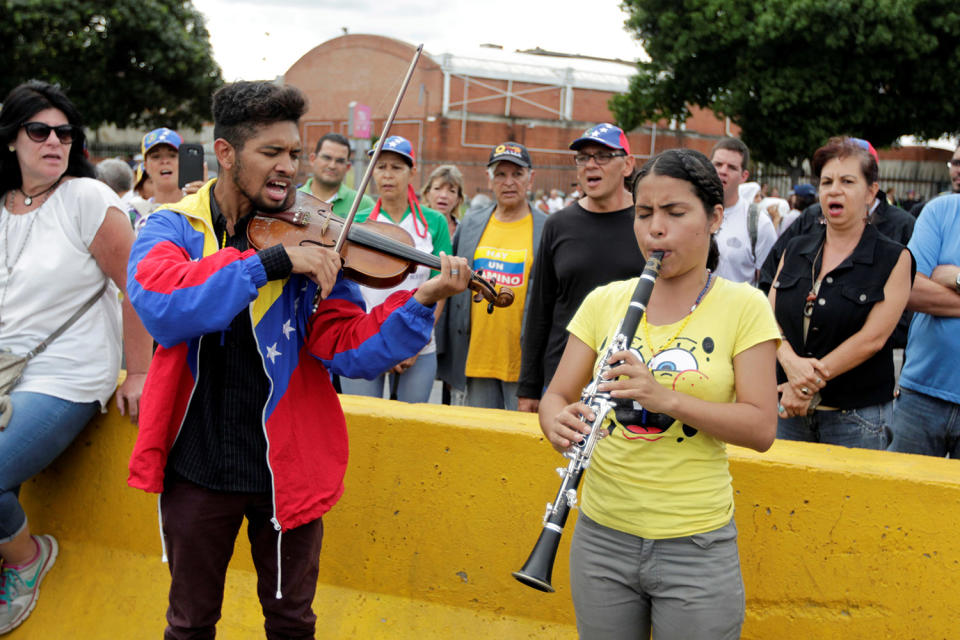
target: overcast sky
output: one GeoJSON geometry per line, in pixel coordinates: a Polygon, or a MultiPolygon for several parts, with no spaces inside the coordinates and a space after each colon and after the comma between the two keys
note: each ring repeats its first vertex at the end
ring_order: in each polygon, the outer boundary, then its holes
{"type": "Polygon", "coordinates": [[[368,33],[393,37],[414,44],[424,43],[425,50],[435,55],[468,51],[483,43],[498,44],[509,50],[539,47],[562,52],[631,60],[642,56],[642,48],[624,29],[625,13],[619,8],[619,0],[485,0],[481,2],[474,0],[396,0],[392,2],[380,0],[193,0],[194,6],[205,15],[215,58],[221,67],[226,81],[242,79],[271,79],[282,74],[297,60],[312,48],[343,33],[344,28],[351,33],[368,33]]]}

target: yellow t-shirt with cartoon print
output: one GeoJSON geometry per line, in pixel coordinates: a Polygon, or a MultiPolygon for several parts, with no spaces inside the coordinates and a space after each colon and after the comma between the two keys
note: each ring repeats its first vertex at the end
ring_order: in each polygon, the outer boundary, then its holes
{"type": "MultiPolygon", "coordinates": [[[[658,539],[686,536],[714,530],[726,524],[733,515],[733,495],[724,442],[662,414],[638,414],[630,419],[622,414],[625,425],[616,420],[613,432],[598,443],[585,476],[581,502],[584,514],[602,525],[640,537],[658,539]]],[[[641,326],[631,342],[660,384],[707,401],[728,403],[735,400],[733,356],[762,342],[780,338],[770,304],[760,291],[748,285],[718,278],[678,335],[684,319],[669,325],[648,325],[649,340],[659,352],[654,357],[641,326]]],[[[598,353],[598,363],[624,315],[639,279],[635,278],[598,287],[587,296],[568,326],[568,330],[598,353]]]]}

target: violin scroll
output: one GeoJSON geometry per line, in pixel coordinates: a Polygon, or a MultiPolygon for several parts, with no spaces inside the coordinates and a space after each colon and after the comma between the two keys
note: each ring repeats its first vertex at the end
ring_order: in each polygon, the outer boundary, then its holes
{"type": "Polygon", "coordinates": [[[485,299],[488,303],[487,313],[492,313],[494,308],[498,307],[502,308],[510,306],[513,302],[515,297],[514,292],[510,288],[500,285],[499,289],[489,281],[474,273],[467,287],[476,292],[473,298],[473,302],[480,302],[485,299]]]}

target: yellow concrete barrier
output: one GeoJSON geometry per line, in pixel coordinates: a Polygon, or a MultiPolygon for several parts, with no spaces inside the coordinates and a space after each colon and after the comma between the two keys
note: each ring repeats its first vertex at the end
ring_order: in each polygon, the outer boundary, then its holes
{"type": "MultiPolygon", "coordinates": [[[[576,638],[567,569],[570,530],[564,536],[553,578],[557,594],[544,594],[517,583],[509,574],[521,566],[536,540],[545,503],[553,498],[560,481],[552,469],[564,462],[543,440],[533,416],[508,412],[398,403],[344,396],[352,447],[344,497],[327,517],[315,610],[319,613],[318,638],[467,638],[471,639],[576,638]]],[[[960,523],[960,467],[953,461],[780,441],[765,455],[731,447],[741,554],[748,601],[743,638],[955,638],[952,597],[960,566],[960,541],[954,534],[960,523]]],[[[156,497],[125,487],[126,465],[136,429],[113,411],[96,419],[52,467],[25,485],[21,494],[34,531],[53,533],[61,543],[61,558],[44,583],[38,609],[10,640],[72,638],[160,638],[169,577],[160,555],[156,497]]],[[[262,638],[262,622],[245,534],[240,536],[229,574],[219,639],[262,638]]]]}

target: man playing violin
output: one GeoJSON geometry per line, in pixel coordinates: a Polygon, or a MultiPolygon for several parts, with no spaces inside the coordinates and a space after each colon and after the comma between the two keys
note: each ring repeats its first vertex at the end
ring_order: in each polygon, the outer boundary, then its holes
{"type": "Polygon", "coordinates": [[[298,89],[266,82],[239,82],[222,88],[213,97],[215,149],[222,177],[150,217],[131,252],[128,289],[131,301],[159,346],[145,384],[138,436],[130,464],[129,485],[160,494],[161,531],[172,574],[165,638],[213,637],[220,614],[226,570],[242,520],[246,516],[267,638],[313,638],[316,617],[312,611],[323,528],[321,518],[340,498],[347,459],[346,425],[329,373],[355,377],[372,376],[417,353],[429,341],[435,303],[466,288],[469,273],[464,258],[441,256],[441,273],[415,291],[399,292],[366,314],[357,286],[341,277],[341,257],[331,249],[315,246],[273,246],[258,251],[248,248],[246,226],[256,212],[280,212],[291,205],[300,152],[299,121],[307,101],[298,89]]]}

